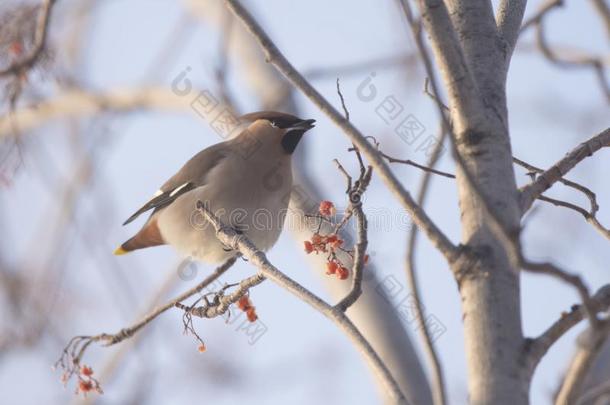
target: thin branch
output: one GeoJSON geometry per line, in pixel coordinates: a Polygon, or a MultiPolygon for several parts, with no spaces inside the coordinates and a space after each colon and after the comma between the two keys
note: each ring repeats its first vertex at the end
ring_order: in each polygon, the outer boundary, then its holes
{"type": "MultiPolygon", "coordinates": [[[[530,341],[526,350],[530,372],[532,373],[540,361],[552,346],[563,336],[576,325],[586,318],[586,311],[582,305],[577,304],[572,306],[569,312],[565,313],[544,332],[536,338],[530,341]]],[[[610,283],[600,288],[594,295],[591,300],[592,308],[597,313],[607,311],[610,307],[610,283]]]]}
{"type": "MultiPolygon", "coordinates": [[[[365,263],[365,255],[368,244],[367,231],[367,220],[362,208],[362,196],[370,183],[372,175],[372,167],[369,165],[365,172],[356,182],[354,186],[348,189],[348,193],[350,202],[347,211],[354,215],[356,219],[356,226],[357,242],[355,246],[353,259],[352,270],[353,275],[351,288],[349,292],[335,307],[344,312],[355,303],[362,293],[362,287],[363,271],[365,263]]],[[[346,176],[346,181],[351,185],[351,178],[337,160],[335,160],[339,168],[346,176]]]]}
{"type": "MultiPolygon", "coordinates": [[[[196,307],[193,305],[187,306],[179,302],[175,304],[176,307],[185,310],[188,314],[203,318],[212,318],[224,315],[229,309],[231,305],[239,301],[242,297],[248,293],[250,288],[260,284],[266,279],[260,273],[242,280],[238,285],[238,288],[230,294],[225,295],[223,290],[216,294],[212,302],[206,302],[205,305],[196,307]]],[[[207,301],[207,297],[203,298],[207,301]]]]}
{"type": "Polygon", "coordinates": [[[607,2],[607,0],[592,0],[592,1],[606,28],[607,34],[610,39],[610,7],[607,2]]]}
{"type": "MultiPolygon", "coordinates": [[[[348,121],[350,121],[350,115],[349,111],[346,106],[345,100],[340,88],[339,77],[336,80],[336,89],[340,99],[343,110],[344,110],[345,118],[348,121]]],[[[360,177],[363,177],[365,174],[365,167],[363,159],[361,154],[359,150],[353,142],[352,144],[353,148],[352,149],[356,154],[359,163],[360,171],[360,177]]]]}
{"type": "Polygon", "coordinates": [[[274,65],[293,85],[299,89],[347,135],[363,154],[374,168],[382,180],[410,214],[415,224],[421,228],[437,249],[452,263],[458,255],[458,249],[442,231],[415,202],[412,197],[388,167],[383,158],[359,130],[343,117],[339,113],[290,63],[283,55],[258,23],[246,9],[236,0],[225,0],[226,4],[256,39],[262,47],[268,61],[274,65]]]}
{"type": "Polygon", "coordinates": [[[86,337],[93,342],[103,342],[105,346],[110,346],[121,342],[135,335],[138,331],[151,322],[163,313],[172,308],[177,304],[187,299],[200,292],[216,280],[232,266],[235,262],[237,258],[230,258],[220,266],[211,274],[196,286],[161,306],[155,309],[138,322],[126,328],[121,329],[120,331],[114,334],[103,333],[93,336],[86,337]]]}
{"type": "Polygon", "coordinates": [[[579,396],[589,371],[608,336],[610,329],[610,321],[606,320],[601,328],[594,330],[588,329],[584,334],[580,336],[579,348],[573,358],[564,378],[555,402],[556,405],[565,405],[575,403],[579,396]]]}
{"type": "Polygon", "coordinates": [[[156,108],[160,109],[185,111],[189,109],[191,102],[199,90],[193,89],[193,97],[186,97],[176,94],[171,88],[159,87],[144,87],[142,88],[119,88],[97,93],[91,93],[78,90],[68,90],[61,93],[52,99],[31,106],[18,109],[9,115],[0,116],[0,139],[12,134],[12,122],[24,133],[54,119],[65,117],[90,115],[105,111],[134,111],[145,108],[150,109],[156,108]]]}
{"type": "Polygon", "coordinates": [[[530,27],[535,25],[539,22],[552,10],[557,7],[562,7],[564,4],[564,0],[548,0],[540,6],[537,12],[532,16],[527,19],[522,25],[520,30],[520,34],[521,34],[530,27]]]}
{"type": "Polygon", "coordinates": [[[596,404],[603,404],[602,400],[608,401],[610,394],[610,380],[605,380],[607,381],[602,382],[591,388],[580,397],[575,405],[596,404]]]}
{"type": "MultiPolygon", "coordinates": [[[[408,241],[406,266],[407,276],[415,302],[415,306],[419,324],[419,330],[425,345],[426,352],[429,358],[433,372],[433,387],[434,403],[438,405],[443,405],[447,402],[446,395],[446,386],[443,371],[442,364],[434,346],[434,342],[425,319],[422,297],[420,292],[415,265],[415,257],[418,235],[418,231],[416,227],[411,227],[408,241]]],[[[431,172],[427,172],[422,179],[419,192],[417,199],[418,204],[423,207],[432,178],[431,172]]],[[[431,156],[428,165],[432,167],[438,162],[446,134],[444,131],[431,156]]]]}
{"type": "Polygon", "coordinates": [[[91,344],[95,342],[103,342],[105,346],[110,346],[116,344],[132,337],[141,329],[169,309],[173,308],[177,303],[189,298],[198,293],[212,283],[232,266],[238,258],[234,257],[227,260],[212,273],[196,286],[167,303],[154,310],[140,321],[130,327],[124,328],[114,334],[103,333],[92,336],[76,336],[72,338],[64,348],[59,359],[55,364],[55,368],[61,368],[64,372],[62,379],[67,382],[72,376],[79,375],[80,371],[81,362],[86,351],[91,344]]]}
{"type": "Polygon", "coordinates": [[[0,70],[0,77],[19,74],[31,68],[38,60],[45,48],[47,40],[49,24],[53,6],[56,2],[56,0],[45,0],[42,4],[39,13],[34,40],[34,46],[31,52],[26,56],[16,61],[6,68],[0,70]]]}
{"type": "Polygon", "coordinates": [[[434,174],[449,178],[455,179],[455,175],[450,173],[441,171],[430,167],[419,164],[409,159],[400,159],[390,156],[385,153],[380,151],[380,154],[385,158],[391,163],[400,163],[410,165],[414,167],[418,168],[424,171],[428,174],[434,174]]]}
{"type": "MultiPolygon", "coordinates": [[[[597,203],[596,195],[593,191],[586,187],[578,183],[562,178],[557,180],[568,187],[575,189],[585,194],[590,201],[591,208],[589,212],[593,216],[599,210],[599,206],[597,203]]],[[[544,170],[519,159],[513,156],[513,162],[529,171],[528,175],[532,176],[533,179],[535,179],[537,174],[544,173],[544,170]]]]}
{"type": "Polygon", "coordinates": [[[521,257],[521,266],[526,270],[533,273],[543,274],[547,274],[557,278],[571,285],[576,289],[580,296],[587,316],[590,322],[592,327],[596,328],[600,322],[596,315],[596,312],[594,302],[589,293],[588,289],[582,280],[579,275],[568,272],[549,262],[533,262],[521,257]]]}
{"type": "Polygon", "coordinates": [[[610,128],[608,128],[578,146],[547,170],[539,175],[535,181],[522,188],[520,194],[520,203],[522,212],[528,211],[535,199],[551,187],[584,159],[591,156],[602,148],[610,146],[610,128]]]}
{"type": "Polygon", "coordinates": [[[585,220],[593,226],[601,235],[610,240],[610,230],[602,225],[596,217],[597,216],[592,215],[583,208],[571,203],[551,198],[542,195],[538,197],[539,200],[547,202],[557,206],[563,207],[577,212],[584,216],[585,220]]]}
{"type": "Polygon", "coordinates": [[[261,251],[243,234],[239,234],[233,229],[223,224],[202,201],[198,201],[197,208],[216,230],[216,235],[223,244],[241,253],[248,262],[258,268],[260,274],[288,291],[311,306],[331,320],[345,332],[357,348],[371,363],[375,372],[382,381],[395,402],[402,403],[406,401],[398,385],[381,359],[366,339],[343,312],[332,306],[284,274],[269,262],[265,254],[261,251]]]}
{"type": "Polygon", "coordinates": [[[536,23],[536,44],[545,58],[550,62],[560,68],[588,68],[592,69],[607,100],[610,101],[610,80],[606,75],[606,69],[604,61],[601,57],[585,55],[586,56],[573,56],[569,57],[564,55],[558,55],[549,44],[547,40],[544,20],[542,19],[536,23]]]}

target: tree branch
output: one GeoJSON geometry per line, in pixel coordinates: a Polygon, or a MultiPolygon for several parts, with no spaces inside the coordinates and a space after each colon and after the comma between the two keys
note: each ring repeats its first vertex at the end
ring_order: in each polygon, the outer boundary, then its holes
{"type": "Polygon", "coordinates": [[[563,207],[577,212],[584,216],[585,220],[593,226],[601,235],[610,240],[610,230],[602,225],[599,221],[596,216],[587,211],[583,208],[571,203],[551,198],[542,195],[538,197],[539,200],[547,202],[557,206],[563,207]]]}
{"type": "Polygon", "coordinates": [[[9,114],[0,117],[0,139],[13,133],[13,124],[23,132],[33,129],[53,119],[64,117],[89,115],[105,111],[133,111],[145,108],[155,108],[177,110],[188,110],[192,97],[181,97],[169,88],[157,87],[149,88],[120,88],[98,93],[90,93],[78,90],[73,90],[62,92],[54,98],[29,107],[20,108],[9,114]]]}
{"type": "MultiPolygon", "coordinates": [[[[474,122],[484,125],[486,121],[484,115],[485,108],[481,100],[479,92],[468,66],[467,62],[446,6],[443,0],[418,0],[422,20],[426,30],[430,36],[432,48],[447,87],[450,104],[458,112],[457,116],[462,118],[467,117],[474,122]]],[[[414,26],[410,7],[407,0],[399,0],[414,31],[415,38],[419,36],[421,29],[414,26]]],[[[460,130],[463,123],[461,118],[457,123],[460,130]]],[[[421,45],[420,54],[424,56],[421,45]]]]}
{"type": "Polygon", "coordinates": [[[496,22],[499,34],[505,43],[505,59],[509,60],[513,52],[519,36],[521,24],[523,20],[524,13],[526,8],[527,0],[502,0],[498,8],[496,22]]]}
{"type": "Polygon", "coordinates": [[[222,223],[203,202],[198,201],[197,208],[216,230],[216,234],[219,240],[228,247],[240,252],[251,264],[258,268],[261,275],[274,282],[311,306],[332,321],[343,330],[352,341],[356,347],[370,362],[379,378],[384,381],[386,390],[390,393],[396,403],[404,402],[405,398],[396,382],[383,362],[366,339],[343,312],[327,303],[304,287],[284,274],[269,262],[265,254],[261,251],[243,234],[239,234],[233,229],[222,223]]]}
{"type": "Polygon", "coordinates": [[[520,202],[522,213],[525,213],[531,206],[534,200],[538,198],[541,194],[550,188],[580,162],[586,158],[591,156],[602,148],[610,146],[610,128],[608,128],[577,147],[570,152],[562,159],[556,163],[550,168],[539,175],[535,181],[522,188],[520,194],[520,202]]]}
{"type": "Polygon", "coordinates": [[[195,304],[187,306],[178,302],[174,306],[185,311],[189,314],[202,318],[212,318],[224,315],[229,309],[231,305],[239,301],[242,297],[248,293],[249,289],[262,283],[266,278],[260,274],[256,274],[243,280],[238,284],[238,288],[230,294],[225,295],[224,290],[217,294],[211,303],[207,302],[204,305],[196,307],[195,304]]]}
{"type": "Polygon", "coordinates": [[[367,140],[364,135],[340,114],[290,63],[283,55],[258,23],[246,9],[236,0],[225,0],[226,4],[257,40],[265,53],[267,61],[273,64],[294,86],[300,90],[346,134],[356,146],[367,158],[385,184],[411,216],[415,224],[420,227],[439,251],[451,262],[457,257],[457,249],[444,233],[431,220],[425,212],[417,205],[412,197],[384,162],[383,158],[367,140]]]}
{"type": "Polygon", "coordinates": [[[592,365],[600,351],[607,337],[610,330],[610,321],[606,320],[601,328],[595,330],[589,329],[584,332],[579,338],[579,347],[566,373],[555,402],[556,405],[566,405],[575,403],[580,395],[585,381],[592,365]]]}
{"type": "Polygon", "coordinates": [[[532,26],[536,24],[542,20],[550,11],[556,7],[562,7],[564,4],[564,0],[547,0],[538,10],[535,14],[526,20],[522,25],[520,30],[520,34],[532,26]]]}
{"type": "Polygon", "coordinates": [[[335,160],[341,171],[345,174],[348,185],[347,195],[348,194],[350,203],[346,212],[352,212],[356,220],[356,229],[357,241],[354,250],[354,257],[352,267],[352,285],[349,292],[335,307],[344,312],[355,303],[362,293],[362,287],[363,271],[365,263],[365,255],[368,244],[367,229],[367,220],[362,208],[362,196],[370,183],[372,174],[372,169],[370,165],[352,187],[350,177],[337,160],[335,160]]]}
{"type": "Polygon", "coordinates": [[[88,347],[95,342],[103,342],[105,346],[110,346],[121,342],[134,336],[138,331],[151,322],[163,313],[172,308],[178,303],[187,299],[201,291],[216,280],[234,264],[237,258],[234,257],[227,260],[212,273],[196,286],[163,305],[154,310],[140,321],[129,327],[125,328],[114,334],[103,333],[92,336],[74,336],[65,347],[60,358],[54,366],[64,370],[64,376],[61,378],[66,381],[74,375],[79,373],[81,361],[88,347]]]}
{"type": "MultiPolygon", "coordinates": [[[[433,387],[434,403],[437,405],[443,405],[447,402],[446,397],[446,386],[441,362],[434,346],[434,342],[425,319],[422,297],[420,292],[415,265],[415,257],[418,235],[417,227],[412,227],[410,231],[408,241],[406,266],[407,276],[414,298],[416,311],[420,328],[419,329],[433,372],[433,387]]],[[[432,178],[432,172],[426,172],[422,180],[419,193],[417,200],[418,204],[423,207],[432,178]]],[[[442,149],[443,142],[446,136],[444,131],[430,158],[428,165],[433,168],[440,157],[440,153],[442,149]]]]}
{"type": "MultiPolygon", "coordinates": [[[[539,336],[528,343],[526,347],[526,352],[531,375],[542,358],[555,343],[573,327],[587,317],[585,308],[580,303],[572,306],[569,312],[565,313],[544,332],[539,336]]],[[[610,283],[600,288],[594,295],[591,300],[592,309],[597,313],[607,311],[610,307],[610,283]]]]}

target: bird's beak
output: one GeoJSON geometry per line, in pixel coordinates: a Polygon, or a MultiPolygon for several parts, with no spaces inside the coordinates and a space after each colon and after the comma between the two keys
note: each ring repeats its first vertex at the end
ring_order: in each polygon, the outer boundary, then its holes
{"type": "Polygon", "coordinates": [[[316,126],[314,124],[316,121],[313,119],[306,119],[308,120],[303,120],[294,125],[289,129],[292,130],[301,130],[306,131],[311,129],[316,126]]]}

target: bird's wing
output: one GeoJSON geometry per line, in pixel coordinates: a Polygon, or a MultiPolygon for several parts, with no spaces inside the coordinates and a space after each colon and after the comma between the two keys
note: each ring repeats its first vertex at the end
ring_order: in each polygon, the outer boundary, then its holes
{"type": "Polygon", "coordinates": [[[226,146],[224,142],[212,146],[200,152],[192,158],[172,177],[164,184],[151,200],[145,204],[122,224],[126,225],[133,221],[142,214],[152,209],[158,210],[169,205],[181,195],[205,184],[207,179],[207,174],[227,156],[226,146]]]}

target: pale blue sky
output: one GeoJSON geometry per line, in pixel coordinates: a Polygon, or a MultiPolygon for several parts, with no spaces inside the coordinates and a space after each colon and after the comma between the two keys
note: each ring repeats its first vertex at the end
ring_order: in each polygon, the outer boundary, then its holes
{"type": "MultiPolygon", "coordinates": [[[[64,391],[49,369],[64,340],[73,335],[118,330],[137,316],[179,259],[170,248],[151,249],[118,259],[110,255],[114,247],[138,227],[121,228],[121,222],[185,161],[198,150],[219,140],[204,121],[193,115],[145,112],[111,116],[97,165],[100,172],[94,186],[86,189],[75,215],[79,228],[106,223],[104,241],[89,249],[72,229],[74,240],[63,268],[64,280],[52,310],[70,318],[58,339],[48,339],[41,350],[8,354],[0,368],[0,391],[10,404],[66,403],[72,399],[71,389],[64,391]],[[100,215],[95,197],[102,194],[109,200],[100,215]],[[23,383],[36,380],[36,389],[23,389],[23,383]]],[[[151,395],[150,404],[176,404],[203,401],[225,404],[240,402],[274,404],[306,404],[324,400],[329,403],[378,403],[376,389],[359,355],[334,325],[271,283],[263,283],[253,294],[258,311],[269,331],[252,347],[244,334],[218,320],[196,323],[210,350],[201,356],[192,337],[182,335],[180,314],[174,310],[155,323],[153,331],[128,359],[116,379],[106,384],[102,403],[122,403],[140,389],[151,395]]],[[[412,39],[393,1],[291,1],[270,0],[250,2],[261,22],[295,66],[302,70],[345,65],[413,51],[412,39]]],[[[608,126],[608,106],[590,70],[558,70],[532,50],[518,50],[513,60],[508,89],[512,143],[515,156],[542,167],[549,166],[571,148],[608,126]]],[[[153,57],[181,14],[176,2],[163,0],[104,1],[90,38],[82,73],[93,89],[139,86],[153,57]]],[[[32,242],[36,230],[51,216],[57,203],[40,182],[42,170],[52,178],[68,176],[72,162],[65,161],[69,148],[64,135],[66,126],[54,125],[32,136],[30,143],[43,142],[61,174],[45,170],[34,152],[25,155],[25,166],[9,191],[0,191],[0,204],[12,215],[4,220],[14,236],[11,261],[41,266],[40,257],[31,250],[48,248],[32,242]]],[[[574,213],[542,204],[528,222],[524,237],[526,251],[532,258],[551,259],[583,274],[593,290],[608,281],[609,243],[574,213]]],[[[453,278],[439,254],[424,240],[418,255],[418,267],[426,308],[448,328],[437,344],[445,369],[452,404],[465,404],[467,382],[459,295],[453,278]]],[[[317,128],[305,138],[311,176],[322,185],[328,199],[342,201],[343,179],[335,170],[331,160],[337,157],[351,169],[357,166],[346,149],[350,143],[300,94],[297,98],[304,116],[318,119],[317,128]]],[[[571,289],[551,278],[523,275],[523,317],[526,334],[537,334],[579,299],[571,289]]],[[[608,54],[606,35],[588,2],[568,1],[565,8],[555,11],[549,21],[549,37],[559,45],[608,54]]],[[[420,70],[377,69],[375,83],[381,95],[393,95],[426,126],[428,135],[437,134],[437,117],[432,101],[420,92],[424,82],[420,70]]],[[[341,77],[344,94],[355,124],[365,133],[377,136],[387,153],[424,163],[426,156],[400,140],[374,112],[374,103],[361,102],[356,96],[356,87],[370,72],[341,77]]],[[[201,23],[161,83],[167,86],[185,66],[193,66],[192,80],[203,88],[213,84],[212,65],[217,59],[218,34],[201,23]]],[[[383,274],[392,274],[404,282],[405,233],[395,224],[389,229],[371,229],[370,249],[383,274]]],[[[571,354],[576,332],[563,338],[540,365],[531,390],[532,404],[545,404],[571,354]]],[[[320,283],[307,264],[300,245],[286,232],[269,256],[280,269],[325,296],[320,283]]],[[[459,218],[455,187],[449,179],[437,178],[426,209],[455,242],[459,239],[459,218]]],[[[609,151],[602,151],[576,168],[569,176],[596,190],[601,207],[599,220],[610,224],[610,192],[607,181],[609,151]]],[[[399,214],[403,211],[376,179],[366,199],[367,208],[399,214]]],[[[240,89],[240,80],[231,69],[230,86],[243,110],[257,110],[255,98],[240,89]]],[[[414,193],[421,174],[411,167],[394,167],[408,189],[414,193]]],[[[325,78],[312,83],[337,105],[333,71],[325,78]]],[[[117,349],[92,348],[87,362],[99,368],[117,349]]],[[[241,262],[225,280],[233,281],[253,269],[241,262]]],[[[560,188],[550,193],[585,204],[583,197],[560,188]]],[[[453,172],[453,163],[447,153],[439,166],[453,172]]],[[[180,282],[174,292],[185,290],[195,283],[180,282]]],[[[531,14],[540,2],[531,0],[526,13],[531,14]]],[[[521,184],[528,179],[517,167],[517,179],[521,184]]],[[[410,325],[404,325],[419,345],[418,336],[410,325]]],[[[519,43],[533,44],[531,31],[519,43]]],[[[199,266],[202,277],[211,267],[199,266]]]]}

